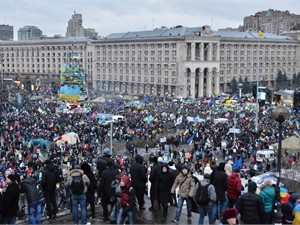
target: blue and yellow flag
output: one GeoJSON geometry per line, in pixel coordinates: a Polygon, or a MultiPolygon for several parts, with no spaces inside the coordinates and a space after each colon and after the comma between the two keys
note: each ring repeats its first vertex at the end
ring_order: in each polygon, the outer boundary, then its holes
{"type": "Polygon", "coordinates": [[[264,31],[260,28],[262,27],[258,27],[257,33],[258,31],[258,37],[261,38],[263,37],[264,33],[264,31]]]}

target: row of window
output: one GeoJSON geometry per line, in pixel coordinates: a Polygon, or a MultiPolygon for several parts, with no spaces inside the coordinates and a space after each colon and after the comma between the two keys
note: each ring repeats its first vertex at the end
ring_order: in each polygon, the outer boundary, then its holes
{"type": "Polygon", "coordinates": [[[109,50],[114,49],[147,49],[166,48],[164,49],[171,48],[176,48],[176,43],[160,43],[154,44],[155,43],[151,44],[126,44],[110,45],[106,45],[96,46],[97,49],[101,49],[100,48],[104,50],[107,49],[109,50]]]}
{"type": "MultiPolygon", "coordinates": [[[[273,77],[272,73],[277,72],[277,69],[273,67],[271,68],[260,68],[258,73],[258,69],[255,68],[251,69],[232,69],[234,70],[229,69],[225,70],[221,69],[220,71],[220,75],[225,75],[225,74],[229,75],[234,74],[234,75],[239,74],[246,74],[250,75],[253,74],[262,73],[264,70],[264,73],[271,73],[271,74],[273,77]]],[[[286,69],[288,73],[294,73],[296,72],[296,68],[287,67],[286,69]]]]}
{"type": "Polygon", "coordinates": [[[253,44],[255,45],[247,44],[220,44],[220,48],[221,50],[226,48],[227,49],[244,49],[249,50],[254,49],[254,50],[258,48],[259,45],[260,47],[260,49],[264,49],[267,50],[272,49],[276,49],[281,50],[279,49],[287,50],[285,49],[292,50],[296,50],[297,48],[297,46],[295,45],[273,45],[253,44]]]}

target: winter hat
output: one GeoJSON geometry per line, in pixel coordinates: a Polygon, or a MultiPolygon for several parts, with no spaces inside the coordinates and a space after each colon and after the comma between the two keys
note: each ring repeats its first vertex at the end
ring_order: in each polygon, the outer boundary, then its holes
{"type": "Polygon", "coordinates": [[[131,181],[129,176],[125,176],[125,175],[121,177],[121,181],[123,181],[126,187],[129,188],[131,184],[131,181]]]}
{"type": "Polygon", "coordinates": [[[107,155],[111,156],[111,152],[109,148],[105,148],[103,151],[104,156],[105,155],[107,155]]]}
{"type": "Polygon", "coordinates": [[[16,181],[16,179],[15,175],[11,174],[6,177],[9,178],[12,182],[16,181]]]}
{"type": "Polygon", "coordinates": [[[158,162],[163,162],[163,158],[162,157],[158,157],[158,161],[157,159],[158,162]]]}
{"type": "Polygon", "coordinates": [[[257,188],[257,184],[255,182],[251,181],[249,181],[248,184],[248,192],[253,193],[255,193],[257,188]]]}
{"type": "Polygon", "coordinates": [[[189,170],[189,169],[188,165],[184,164],[181,166],[181,170],[185,169],[189,170]]]}
{"type": "Polygon", "coordinates": [[[236,218],[238,214],[238,212],[236,208],[231,208],[226,210],[225,210],[222,215],[222,218],[225,220],[231,219],[232,218],[236,218]]]}
{"type": "Polygon", "coordinates": [[[205,178],[203,179],[207,179],[210,180],[211,176],[211,174],[207,173],[205,173],[203,177],[205,178]]]}

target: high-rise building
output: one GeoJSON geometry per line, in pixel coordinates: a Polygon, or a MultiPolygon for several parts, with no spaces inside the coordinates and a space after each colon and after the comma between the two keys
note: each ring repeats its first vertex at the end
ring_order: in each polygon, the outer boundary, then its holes
{"type": "Polygon", "coordinates": [[[5,41],[9,40],[13,40],[14,39],[13,26],[7,25],[3,25],[5,24],[1,25],[0,26],[0,40],[5,40],[5,41]]]}
{"type": "Polygon", "coordinates": [[[79,37],[83,36],[88,37],[93,39],[97,39],[98,37],[97,31],[96,33],[94,28],[84,28],[82,24],[82,16],[81,14],[73,13],[75,14],[71,16],[73,17],[69,20],[66,35],[66,37],[79,37]]]}
{"type": "Polygon", "coordinates": [[[292,28],[297,24],[300,23],[300,15],[293,14],[288,11],[282,11],[270,9],[266,11],[264,11],[258,12],[253,15],[244,18],[244,22],[243,27],[244,27],[244,31],[257,31],[258,28],[262,29],[264,32],[277,34],[281,34],[286,31],[290,30],[292,28]]]}
{"type": "Polygon", "coordinates": [[[34,26],[28,26],[28,25],[21,28],[18,31],[18,39],[19,41],[30,40],[36,40],[41,39],[42,35],[43,35],[41,30],[38,27],[34,26]]]}

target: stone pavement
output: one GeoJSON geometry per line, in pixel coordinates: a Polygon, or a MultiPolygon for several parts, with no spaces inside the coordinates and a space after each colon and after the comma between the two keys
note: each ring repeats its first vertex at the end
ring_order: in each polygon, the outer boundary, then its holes
{"type": "MultiPolygon", "coordinates": [[[[162,216],[162,209],[157,211],[149,211],[150,204],[150,200],[149,197],[145,196],[145,208],[147,209],[137,212],[137,224],[162,224],[161,222],[162,216]]],[[[72,224],[72,216],[71,211],[67,210],[63,212],[58,214],[56,219],[50,221],[45,218],[43,218],[43,220],[42,224],[72,224]]],[[[91,219],[91,218],[87,221],[91,223],[92,224],[110,224],[105,222],[102,219],[102,209],[101,205],[97,205],[96,208],[96,217],[95,219],[91,219]]],[[[167,220],[164,224],[171,224],[175,225],[176,224],[170,221],[173,220],[175,216],[176,208],[172,206],[170,206],[168,212],[167,220]]],[[[186,207],[184,207],[182,211],[180,222],[179,224],[187,224],[187,214],[186,207]]],[[[192,214],[192,224],[198,224],[198,222],[199,214],[193,213],[192,214]]],[[[29,223],[25,220],[26,221],[19,221],[16,223],[21,224],[27,224],[29,223]]],[[[204,224],[208,223],[207,217],[206,216],[204,224]]]]}

